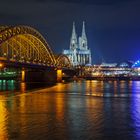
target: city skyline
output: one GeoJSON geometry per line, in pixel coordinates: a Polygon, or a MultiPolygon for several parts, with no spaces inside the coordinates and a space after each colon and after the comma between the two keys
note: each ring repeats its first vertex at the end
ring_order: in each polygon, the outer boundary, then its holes
{"type": "Polygon", "coordinates": [[[93,63],[100,63],[102,60],[108,62],[121,62],[126,60],[130,60],[135,61],[139,59],[139,55],[140,33],[140,22],[139,17],[140,13],[139,6],[140,2],[136,0],[132,1],[132,0],[115,1],[107,0],[105,3],[103,0],[97,1],[85,0],[81,1],[77,0],[70,1],[62,0],[58,1],[54,0],[53,1],[37,0],[22,1],[20,2],[16,0],[10,1],[11,0],[6,0],[1,2],[0,8],[0,12],[1,16],[0,23],[2,25],[17,25],[21,24],[30,26],[35,28],[44,36],[54,52],[60,53],[63,49],[67,49],[69,47],[71,32],[72,24],[74,20],[77,27],[77,33],[80,34],[81,28],[81,23],[83,20],[86,22],[87,36],[89,43],[89,48],[91,48],[93,63]]]}

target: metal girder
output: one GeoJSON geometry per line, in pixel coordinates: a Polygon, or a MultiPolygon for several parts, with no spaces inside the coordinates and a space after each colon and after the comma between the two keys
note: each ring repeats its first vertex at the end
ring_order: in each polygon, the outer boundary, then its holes
{"type": "Polygon", "coordinates": [[[0,45],[5,42],[11,38],[12,38],[18,35],[22,35],[25,34],[25,35],[29,34],[33,36],[39,41],[43,44],[45,50],[48,51],[50,56],[52,60],[51,60],[53,64],[55,63],[55,59],[51,49],[50,48],[46,41],[40,33],[34,29],[30,27],[26,26],[14,26],[16,27],[11,27],[7,28],[4,30],[0,30],[0,45]]]}
{"type": "Polygon", "coordinates": [[[71,67],[72,66],[70,61],[68,57],[66,55],[62,54],[60,54],[56,59],[57,65],[63,67],[71,67]]]}
{"type": "Polygon", "coordinates": [[[53,65],[54,66],[68,67],[72,66],[70,61],[68,57],[66,55],[62,55],[62,54],[57,57],[55,57],[55,56],[44,38],[43,37],[39,32],[32,28],[27,26],[13,26],[15,27],[9,26],[1,26],[0,29],[0,59],[6,59],[10,60],[13,59],[17,62],[21,62],[23,61],[29,63],[38,62],[36,63],[49,66],[53,65]]]}

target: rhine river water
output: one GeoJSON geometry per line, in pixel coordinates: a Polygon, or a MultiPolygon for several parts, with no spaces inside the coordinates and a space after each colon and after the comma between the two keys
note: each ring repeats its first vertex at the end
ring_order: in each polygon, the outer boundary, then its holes
{"type": "MultiPolygon", "coordinates": [[[[81,81],[66,83],[59,83],[55,85],[36,89],[32,89],[31,84],[24,84],[26,83],[17,84],[12,80],[10,81],[0,81],[0,140],[140,140],[140,81],[81,81]]],[[[39,88],[40,84],[37,84],[39,88]]]]}

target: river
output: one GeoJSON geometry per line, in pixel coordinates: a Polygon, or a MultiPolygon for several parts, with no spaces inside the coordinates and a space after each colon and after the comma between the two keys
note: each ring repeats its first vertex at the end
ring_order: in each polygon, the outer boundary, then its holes
{"type": "Polygon", "coordinates": [[[140,81],[81,81],[66,83],[58,83],[58,84],[40,88],[39,83],[36,89],[29,83],[22,83],[18,84],[14,80],[9,81],[0,81],[0,140],[113,140],[140,140],[140,81]]]}

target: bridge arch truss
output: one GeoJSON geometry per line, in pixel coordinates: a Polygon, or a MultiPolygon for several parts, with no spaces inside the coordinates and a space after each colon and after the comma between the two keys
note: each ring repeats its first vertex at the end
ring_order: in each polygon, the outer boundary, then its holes
{"type": "Polygon", "coordinates": [[[23,63],[28,63],[41,64],[50,66],[52,65],[56,65],[56,61],[53,53],[48,44],[41,34],[39,32],[32,28],[27,26],[17,26],[11,27],[7,26],[3,26],[1,27],[0,28],[0,60],[6,60],[19,62],[23,63]]]}
{"type": "Polygon", "coordinates": [[[69,59],[66,55],[62,54],[58,55],[56,58],[56,62],[58,66],[63,67],[72,67],[71,61],[69,59]]]}

